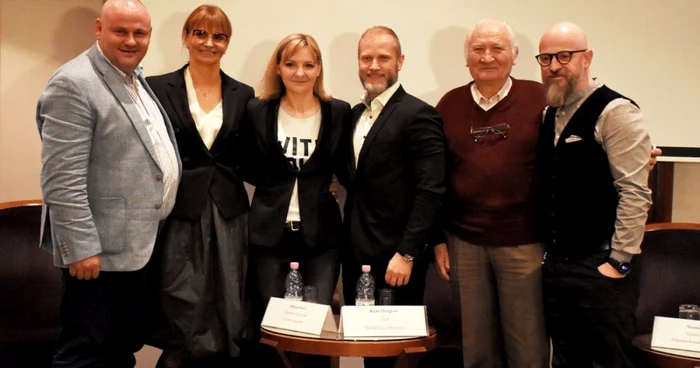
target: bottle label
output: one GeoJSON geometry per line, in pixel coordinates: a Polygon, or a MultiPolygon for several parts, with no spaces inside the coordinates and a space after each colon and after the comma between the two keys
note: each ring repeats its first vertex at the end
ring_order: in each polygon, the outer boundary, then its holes
{"type": "Polygon", "coordinates": [[[373,306],[375,305],[375,301],[374,300],[364,299],[356,299],[356,306],[373,306]]]}

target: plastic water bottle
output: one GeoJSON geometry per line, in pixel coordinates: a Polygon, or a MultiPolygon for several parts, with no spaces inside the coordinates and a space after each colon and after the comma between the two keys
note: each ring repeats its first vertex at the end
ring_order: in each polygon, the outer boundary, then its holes
{"type": "Polygon", "coordinates": [[[286,278],[285,282],[286,292],[283,298],[298,301],[303,301],[303,295],[302,291],[304,286],[302,276],[298,270],[299,266],[299,262],[290,262],[290,270],[286,278]]]}
{"type": "Polygon", "coordinates": [[[356,306],[371,306],[375,305],[375,299],[374,295],[375,291],[375,283],[373,278],[370,273],[371,267],[370,265],[362,265],[362,271],[363,273],[360,277],[357,283],[356,288],[357,295],[356,300],[356,306]]]}

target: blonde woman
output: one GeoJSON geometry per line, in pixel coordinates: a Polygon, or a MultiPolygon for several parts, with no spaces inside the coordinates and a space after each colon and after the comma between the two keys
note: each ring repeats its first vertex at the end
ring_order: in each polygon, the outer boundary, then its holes
{"type": "Polygon", "coordinates": [[[303,34],[292,34],[283,39],[277,46],[268,63],[258,98],[250,102],[248,108],[254,133],[254,143],[256,154],[257,180],[250,213],[250,229],[251,261],[256,272],[257,288],[260,305],[258,311],[263,312],[270,297],[283,297],[285,292],[285,279],[292,261],[301,263],[299,268],[305,284],[318,287],[318,303],[331,304],[339,272],[339,255],[341,224],[340,208],[329,188],[334,175],[340,175],[345,169],[350,108],[349,103],[332,98],[323,88],[323,63],[319,46],[312,36],[303,34]]]}

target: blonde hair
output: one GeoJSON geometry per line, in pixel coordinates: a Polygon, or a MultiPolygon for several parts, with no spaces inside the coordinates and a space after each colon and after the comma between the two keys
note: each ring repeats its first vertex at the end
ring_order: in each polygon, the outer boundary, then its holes
{"type": "Polygon", "coordinates": [[[293,55],[303,48],[308,47],[314,54],[318,65],[321,69],[314,86],[314,95],[324,101],[331,101],[331,95],[326,92],[323,85],[323,63],[320,49],[316,41],[312,36],[305,34],[291,34],[283,39],[277,46],[272,55],[267,65],[265,73],[261,82],[259,99],[266,100],[277,98],[284,95],[286,89],[278,72],[279,65],[287,61],[293,55]]]}
{"type": "Polygon", "coordinates": [[[395,40],[396,44],[396,55],[397,57],[402,55],[402,51],[400,42],[398,37],[396,33],[390,28],[386,26],[380,26],[374,26],[369,28],[363,32],[358,43],[358,57],[360,51],[359,47],[362,40],[367,37],[376,35],[381,34],[386,34],[390,36],[395,40]]]}
{"type": "Polygon", "coordinates": [[[184,43],[188,35],[195,29],[203,29],[208,31],[219,30],[230,38],[232,34],[232,27],[229,19],[222,9],[215,5],[201,5],[190,13],[183,26],[182,31],[182,41],[184,43]]]}

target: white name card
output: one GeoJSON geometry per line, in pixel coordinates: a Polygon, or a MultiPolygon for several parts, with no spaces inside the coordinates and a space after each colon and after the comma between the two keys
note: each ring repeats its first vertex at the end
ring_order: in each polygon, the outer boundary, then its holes
{"type": "Polygon", "coordinates": [[[428,335],[427,315],[425,306],[343,306],[341,310],[340,325],[340,331],[345,339],[402,338],[422,337],[428,335]]]}
{"type": "Polygon", "coordinates": [[[662,317],[656,316],[654,322],[651,343],[651,348],[665,348],[690,351],[700,352],[700,321],[696,320],[662,317]]]}
{"type": "Polygon", "coordinates": [[[273,297],[269,302],[261,326],[265,328],[273,328],[304,333],[316,336],[320,336],[323,331],[337,332],[337,327],[330,306],[326,305],[285,299],[273,297]]]}

